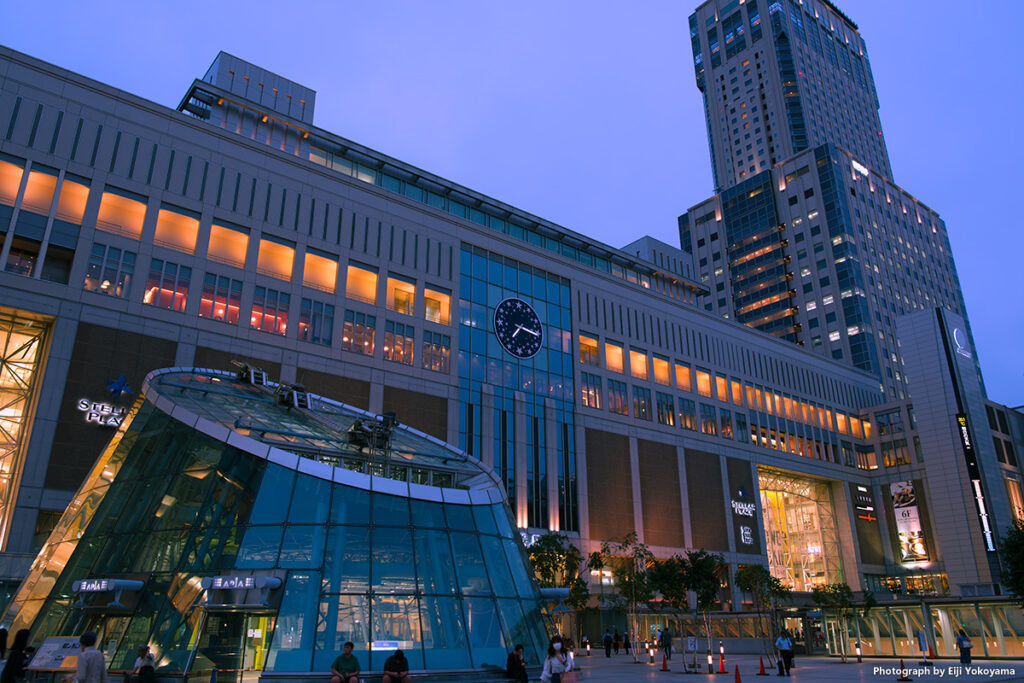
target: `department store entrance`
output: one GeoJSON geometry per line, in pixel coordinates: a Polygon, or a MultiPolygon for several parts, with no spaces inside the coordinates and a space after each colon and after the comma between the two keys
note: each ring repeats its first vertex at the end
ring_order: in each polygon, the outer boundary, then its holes
{"type": "Polygon", "coordinates": [[[276,617],[274,612],[255,613],[251,611],[216,611],[206,610],[194,645],[192,659],[188,670],[192,673],[216,670],[218,682],[243,683],[256,683],[265,665],[267,652],[276,617]]]}

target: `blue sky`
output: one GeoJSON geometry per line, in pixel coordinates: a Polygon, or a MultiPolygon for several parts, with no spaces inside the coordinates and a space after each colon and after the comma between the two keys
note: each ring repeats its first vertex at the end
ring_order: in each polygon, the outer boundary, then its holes
{"type": "MultiPolygon", "coordinates": [[[[316,125],[618,247],[645,233],[677,245],[676,216],[713,193],[700,94],[694,85],[687,22],[697,0],[630,3],[525,0],[513,3],[449,1],[239,3],[191,2],[96,2],[7,3],[0,32],[2,44],[173,108],[221,48],[317,90],[316,125]]],[[[1021,87],[1024,47],[1011,31],[1001,37],[992,17],[1019,7],[1007,0],[988,3],[983,13],[950,1],[839,0],[838,4],[859,26],[866,40],[881,103],[881,116],[896,182],[938,212],[947,223],[990,398],[1012,405],[1024,405],[1024,363],[1018,350],[1024,331],[1020,256],[1024,251],[1024,227],[1017,204],[1024,148],[1016,122],[1024,103],[1021,87]]]]}

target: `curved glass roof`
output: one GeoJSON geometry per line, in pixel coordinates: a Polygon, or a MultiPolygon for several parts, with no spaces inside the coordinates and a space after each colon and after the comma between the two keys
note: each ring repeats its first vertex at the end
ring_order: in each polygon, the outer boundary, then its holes
{"type": "MultiPolygon", "coordinates": [[[[232,431],[257,443],[331,466],[378,477],[445,488],[501,488],[491,472],[477,460],[431,436],[396,422],[393,415],[380,416],[285,384],[255,384],[246,380],[247,370],[233,373],[207,369],[171,368],[150,373],[143,388],[143,394],[159,407],[176,417],[185,415],[181,410],[232,431]],[[161,398],[174,405],[162,405],[161,398]]],[[[266,451],[258,446],[253,452],[266,451]]]]}

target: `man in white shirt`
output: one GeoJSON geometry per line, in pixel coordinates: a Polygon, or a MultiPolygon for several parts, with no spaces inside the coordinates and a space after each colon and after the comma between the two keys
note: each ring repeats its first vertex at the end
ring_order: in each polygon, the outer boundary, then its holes
{"type": "Polygon", "coordinates": [[[108,683],[108,679],[105,658],[95,647],[98,635],[94,632],[90,631],[82,634],[80,638],[80,646],[83,653],[78,657],[76,675],[77,683],[108,683]]]}

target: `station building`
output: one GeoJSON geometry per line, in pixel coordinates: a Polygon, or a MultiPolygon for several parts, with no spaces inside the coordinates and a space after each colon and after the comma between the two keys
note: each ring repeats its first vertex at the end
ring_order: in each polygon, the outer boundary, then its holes
{"type": "MultiPolygon", "coordinates": [[[[856,590],[889,586],[897,598],[908,593],[977,597],[999,593],[994,550],[985,545],[1019,513],[1020,470],[1015,458],[996,458],[986,410],[1013,412],[986,402],[979,377],[946,358],[965,322],[954,310],[920,309],[904,333],[921,342],[920,372],[906,371],[912,382],[931,381],[933,401],[893,406],[877,375],[746,326],[696,304],[710,292],[696,277],[690,253],[646,236],[615,248],[314,126],[314,91],[222,52],[175,109],[159,105],[8,49],[0,49],[0,299],[4,405],[0,498],[1,566],[13,592],[46,539],[61,532],[63,514],[138,397],[148,374],[163,367],[230,369],[234,360],[262,369],[273,379],[378,415],[393,412],[399,422],[456,447],[495,474],[522,538],[562,531],[585,552],[633,531],[662,558],[697,547],[722,554],[730,568],[760,562],[800,594],[822,583],[845,581],[856,590]],[[952,491],[965,501],[958,528],[942,513],[952,491]],[[977,446],[973,462],[964,450],[962,428],[977,446]]],[[[720,638],[753,636],[742,593],[724,581],[720,638]]],[[[877,644],[879,654],[900,652],[888,615],[877,644]]],[[[999,617],[1000,633],[1024,634],[1019,617],[999,617]]],[[[998,438],[1020,453],[1020,432],[1007,429],[998,438]]],[[[610,579],[598,572],[591,578],[597,594],[610,579]]],[[[1007,655],[1019,637],[1004,638],[1007,655]]]]}

